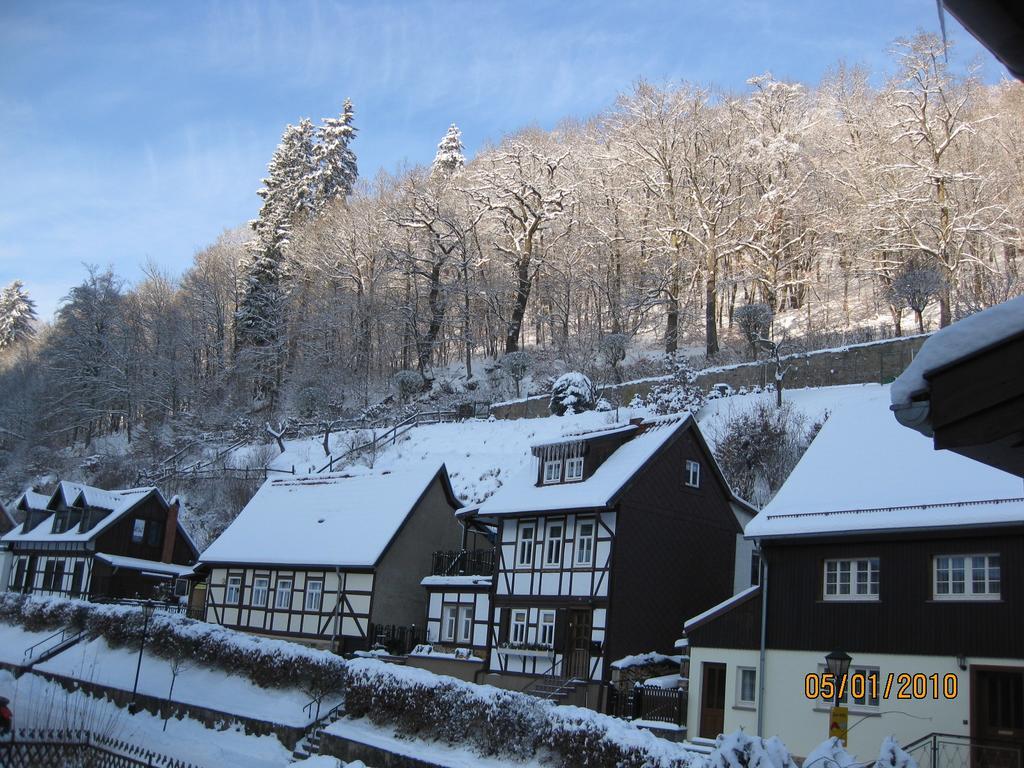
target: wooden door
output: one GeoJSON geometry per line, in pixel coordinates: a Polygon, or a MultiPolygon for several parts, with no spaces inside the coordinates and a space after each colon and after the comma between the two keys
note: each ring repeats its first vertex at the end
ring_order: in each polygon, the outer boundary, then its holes
{"type": "Polygon", "coordinates": [[[589,680],[590,674],[590,648],[592,628],[592,609],[570,609],[569,613],[568,638],[568,643],[564,676],[585,680],[589,680]]]}
{"type": "Polygon", "coordinates": [[[703,738],[714,739],[724,730],[726,668],[724,664],[704,662],[702,666],[702,679],[700,721],[699,736],[703,738]]]}
{"type": "Polygon", "coordinates": [[[983,744],[992,744],[991,748],[980,746],[972,750],[972,765],[981,768],[1019,768],[1020,752],[1010,749],[1010,744],[1019,749],[1024,742],[1024,671],[1017,669],[1001,669],[983,668],[972,670],[973,683],[972,690],[971,737],[983,744]],[[1002,742],[1006,742],[1007,748],[1001,749],[997,746],[1002,742]]]}

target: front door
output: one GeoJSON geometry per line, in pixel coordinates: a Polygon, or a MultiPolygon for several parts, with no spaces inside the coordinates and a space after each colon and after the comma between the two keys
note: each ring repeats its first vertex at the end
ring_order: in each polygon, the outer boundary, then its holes
{"type": "MultiPolygon", "coordinates": [[[[994,743],[1007,742],[1018,747],[1024,742],[1024,669],[972,669],[972,705],[971,736],[977,741],[994,743]]],[[[1019,756],[1007,750],[996,749],[994,744],[983,759],[980,755],[975,756],[975,763],[983,763],[990,768],[999,768],[1003,765],[1018,765],[1019,756]]]]}
{"type": "Polygon", "coordinates": [[[700,723],[699,736],[703,738],[714,739],[724,731],[726,668],[724,664],[704,662],[702,666],[702,681],[700,723]]]}
{"type": "Polygon", "coordinates": [[[590,675],[590,649],[592,626],[592,609],[569,609],[568,643],[565,676],[589,681],[590,675]]]}

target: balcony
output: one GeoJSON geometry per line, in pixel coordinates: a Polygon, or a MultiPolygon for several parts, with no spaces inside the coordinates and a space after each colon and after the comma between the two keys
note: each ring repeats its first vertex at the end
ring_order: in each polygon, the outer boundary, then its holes
{"type": "Polygon", "coordinates": [[[492,576],[494,572],[495,558],[495,549],[477,549],[475,550],[462,550],[438,551],[433,553],[431,575],[436,576],[492,576]]]}

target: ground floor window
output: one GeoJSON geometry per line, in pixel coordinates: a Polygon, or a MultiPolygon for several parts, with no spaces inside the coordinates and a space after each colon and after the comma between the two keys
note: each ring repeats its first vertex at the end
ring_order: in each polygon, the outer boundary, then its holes
{"type": "Polygon", "coordinates": [[[736,700],[738,705],[745,706],[753,706],[756,698],[756,668],[740,667],[737,670],[737,691],[736,700]]]}
{"type": "Polygon", "coordinates": [[[516,645],[525,644],[527,635],[528,615],[527,610],[512,610],[511,627],[511,644],[516,645]]]}

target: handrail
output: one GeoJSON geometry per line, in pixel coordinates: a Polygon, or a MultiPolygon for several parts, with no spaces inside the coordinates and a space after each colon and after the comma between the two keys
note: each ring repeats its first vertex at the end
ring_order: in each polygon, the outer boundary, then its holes
{"type": "Polygon", "coordinates": [[[30,662],[39,647],[59,637],[59,639],[43,652],[48,651],[59,646],[73,637],[79,637],[85,634],[85,630],[77,630],[70,627],[65,628],[32,645],[23,652],[23,663],[30,662]]]}

